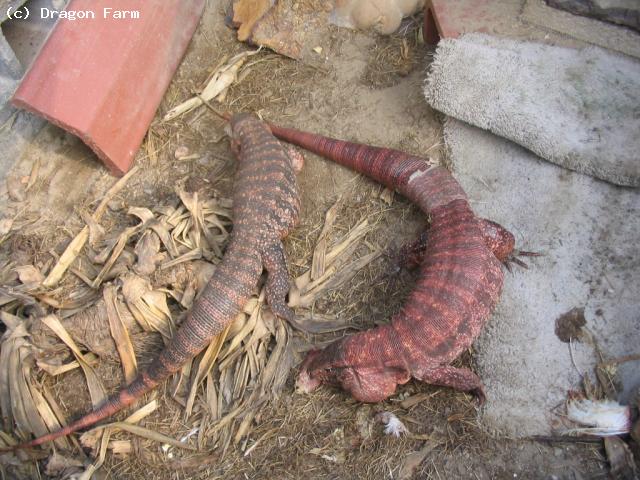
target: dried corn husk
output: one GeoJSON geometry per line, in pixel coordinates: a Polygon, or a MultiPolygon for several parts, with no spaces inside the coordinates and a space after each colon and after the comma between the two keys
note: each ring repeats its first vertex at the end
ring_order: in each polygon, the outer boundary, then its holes
{"type": "Polygon", "coordinates": [[[106,396],[105,390],[99,378],[93,369],[89,364],[81,352],[79,348],[55,315],[52,314],[42,318],[41,321],[55,333],[60,339],[64,343],[69,347],[80,365],[85,375],[93,407],[96,407],[105,400],[106,396]]]}
{"type": "Polygon", "coordinates": [[[27,265],[23,266],[17,267],[15,269],[18,275],[20,282],[24,284],[37,286],[41,284],[44,279],[44,277],[38,269],[32,265],[27,265]]]}
{"type": "Polygon", "coordinates": [[[227,64],[218,68],[214,73],[206,86],[198,96],[195,96],[173,108],[163,116],[163,121],[169,121],[202,105],[203,103],[202,99],[208,102],[212,100],[237,80],[238,72],[248,57],[259,52],[260,50],[251,52],[243,52],[231,58],[227,64]]]}
{"type": "Polygon", "coordinates": [[[128,274],[122,280],[122,291],[129,309],[143,330],[150,331],[158,331],[166,340],[170,339],[173,335],[175,328],[169,309],[166,302],[166,293],[159,290],[154,290],[149,281],[134,274],[128,274]]]}
{"type": "Polygon", "coordinates": [[[146,231],[137,243],[134,251],[137,257],[137,261],[133,268],[134,272],[142,276],[150,276],[156,269],[157,265],[161,262],[165,255],[159,253],[160,249],[160,238],[154,231],[146,231]]]}
{"type": "MultiPolygon", "coordinates": [[[[56,264],[45,279],[43,285],[48,288],[54,287],[60,280],[66,271],[71,265],[79,254],[89,237],[89,226],[85,226],[71,242],[56,264]]],[[[109,202],[126,184],[131,177],[136,174],[139,168],[135,165],[131,170],[116,182],[107,192],[94,212],[93,217],[98,222],[106,209],[109,202]]]]}
{"type": "Polygon", "coordinates": [[[125,378],[127,384],[131,383],[135,378],[137,374],[137,363],[135,354],[131,340],[127,330],[118,311],[118,301],[115,287],[112,284],[103,289],[104,298],[111,334],[115,342],[121,361],[125,378]]]}
{"type": "Polygon", "coordinates": [[[132,227],[123,231],[118,238],[109,258],[106,262],[102,269],[92,283],[93,288],[98,288],[104,279],[108,274],[124,250],[124,249],[130,238],[140,230],[140,227],[132,227]]]}
{"type": "Polygon", "coordinates": [[[185,415],[186,417],[190,416],[196,396],[197,390],[201,383],[210,371],[217,359],[223,344],[226,339],[231,324],[229,324],[220,334],[215,337],[199,360],[197,371],[192,381],[185,409],[185,415]]]}
{"type": "MultiPolygon", "coordinates": [[[[30,363],[26,359],[31,353],[31,344],[27,341],[28,335],[25,323],[17,317],[11,315],[6,312],[2,312],[2,319],[9,329],[2,338],[0,357],[0,406],[2,415],[5,420],[4,427],[8,430],[13,430],[14,420],[17,428],[16,432],[25,440],[29,434],[39,436],[60,429],[62,417],[57,417],[53,409],[39,390],[32,382],[30,372],[30,363]]],[[[69,448],[68,439],[58,439],[55,444],[60,448],[69,448]]]]}
{"type": "Polygon", "coordinates": [[[295,279],[294,286],[289,296],[289,307],[311,307],[320,296],[343,285],[354,277],[358,271],[380,256],[381,251],[377,250],[345,265],[340,265],[344,260],[352,255],[359,241],[370,229],[366,218],[355,227],[334,247],[324,256],[322,269],[323,273],[320,277],[313,279],[311,269],[295,279]]]}
{"type": "Polygon", "coordinates": [[[336,219],[341,202],[341,198],[339,198],[330,209],[326,212],[324,225],[321,232],[313,252],[313,256],[310,277],[313,281],[323,276],[325,271],[325,260],[328,237],[330,231],[336,219]]]}

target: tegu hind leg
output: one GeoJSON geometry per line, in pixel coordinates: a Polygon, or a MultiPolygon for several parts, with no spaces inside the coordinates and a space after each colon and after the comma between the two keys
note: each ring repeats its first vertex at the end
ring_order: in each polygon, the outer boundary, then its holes
{"type": "Polygon", "coordinates": [[[424,230],[417,239],[402,245],[398,252],[397,257],[398,269],[404,268],[411,270],[417,268],[421,263],[426,252],[428,237],[428,231],[424,230]]]}
{"type": "Polygon", "coordinates": [[[266,247],[262,253],[262,260],[264,267],[267,271],[266,292],[267,301],[272,311],[275,315],[288,321],[293,320],[295,316],[294,311],[286,304],[286,297],[290,288],[288,270],[283,246],[281,242],[277,242],[266,247]]]}
{"type": "Polygon", "coordinates": [[[434,385],[449,387],[462,391],[474,393],[477,397],[480,404],[484,403],[485,397],[483,385],[479,377],[473,372],[466,368],[458,368],[450,366],[440,366],[428,370],[419,377],[415,377],[419,380],[434,385]]]}

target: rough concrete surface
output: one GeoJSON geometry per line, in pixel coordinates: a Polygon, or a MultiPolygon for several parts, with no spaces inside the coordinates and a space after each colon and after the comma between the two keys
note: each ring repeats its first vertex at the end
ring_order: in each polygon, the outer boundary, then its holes
{"type": "Polygon", "coordinates": [[[634,57],[640,58],[640,34],[630,29],[589,18],[576,15],[550,7],[542,0],[526,0],[521,17],[524,22],[545,30],[566,35],[585,42],[596,45],[634,57]]]}
{"type": "Polygon", "coordinates": [[[24,4],[27,0],[0,0],[0,22],[4,22],[7,18],[7,13],[14,11],[24,4]]]}
{"type": "Polygon", "coordinates": [[[18,84],[22,73],[22,68],[10,44],[0,31],[0,200],[2,200],[5,193],[4,179],[36,133],[42,128],[44,121],[38,118],[19,112],[8,103],[10,98],[18,84]]]}
{"type": "MultiPolygon", "coordinates": [[[[542,160],[514,143],[453,119],[448,119],[445,128],[445,138],[453,163],[455,175],[467,192],[477,214],[495,220],[515,233],[519,249],[544,252],[544,256],[531,260],[530,270],[517,270],[506,276],[504,292],[498,308],[477,345],[480,374],[486,384],[488,401],[483,413],[487,427],[518,435],[544,434],[549,432],[554,415],[551,411],[566,399],[567,390],[580,387],[580,374],[591,373],[595,354],[590,346],[573,343],[573,362],[567,344],[561,342],[554,333],[555,319],[575,307],[585,307],[587,327],[594,335],[604,354],[609,358],[637,352],[640,341],[640,247],[637,242],[640,229],[640,191],[619,187],[562,168],[542,160]]],[[[624,388],[620,400],[627,401],[640,384],[638,362],[621,365],[620,374],[624,388]]]]}
{"type": "MultiPolygon", "coordinates": [[[[12,19],[5,21],[2,25],[2,30],[15,55],[22,66],[22,70],[26,71],[31,64],[56,22],[55,18],[42,17],[40,14],[31,14],[27,19],[12,19]]],[[[31,12],[38,12],[42,8],[56,10],[56,0],[31,0],[27,5],[31,12]]]]}
{"type": "Polygon", "coordinates": [[[636,0],[547,0],[549,5],[558,8],[580,15],[586,16],[640,30],[640,3],[636,0]]]}

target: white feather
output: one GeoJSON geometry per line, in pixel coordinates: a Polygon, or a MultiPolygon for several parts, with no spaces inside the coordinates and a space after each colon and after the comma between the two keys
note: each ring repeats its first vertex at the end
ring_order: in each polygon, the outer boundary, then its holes
{"type": "Polygon", "coordinates": [[[575,400],[569,400],[567,407],[568,418],[577,423],[594,428],[581,429],[577,430],[582,432],[600,436],[608,436],[624,434],[629,432],[631,427],[631,412],[629,407],[621,405],[614,401],[606,400],[600,400],[594,401],[586,399],[579,399],[575,400]]]}
{"type": "Polygon", "coordinates": [[[385,434],[390,435],[397,437],[400,437],[401,435],[409,433],[408,429],[396,415],[390,412],[385,412],[380,415],[381,420],[385,423],[384,432],[385,434]]]}

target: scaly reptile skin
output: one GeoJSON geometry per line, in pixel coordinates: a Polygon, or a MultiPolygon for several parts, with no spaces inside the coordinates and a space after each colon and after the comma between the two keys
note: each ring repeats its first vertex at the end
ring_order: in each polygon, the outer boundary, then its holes
{"type": "Polygon", "coordinates": [[[339,385],[359,401],[374,402],[383,400],[393,394],[398,384],[403,384],[414,378],[428,383],[476,393],[482,402],[484,398],[482,383],[476,374],[465,368],[455,368],[448,365],[474,342],[498,301],[503,283],[502,261],[507,261],[513,250],[515,237],[494,222],[477,218],[472,211],[462,188],[445,168],[430,165],[427,160],[398,151],[341,141],[291,129],[270,125],[272,131],[279,139],[295,144],[366,175],[409,198],[431,219],[425,251],[422,256],[417,284],[399,313],[392,318],[391,323],[345,337],[331,344],[323,350],[310,352],[302,365],[296,387],[303,392],[312,391],[323,383],[339,385]]]}
{"type": "Polygon", "coordinates": [[[36,446],[87,427],[110,416],[134,402],[174,373],[201,351],[234,319],[254,292],[264,267],[268,273],[266,296],[271,308],[277,315],[289,319],[293,313],[284,301],[289,289],[288,273],[281,241],[298,223],[300,204],[294,169],[301,169],[300,158],[291,159],[263,122],[246,113],[231,116],[232,148],[238,159],[238,166],[235,176],[233,194],[233,213],[234,225],[229,245],[221,262],[184,322],[160,356],[128,386],[112,396],[101,406],[60,430],[7,450],[36,446]]]}

